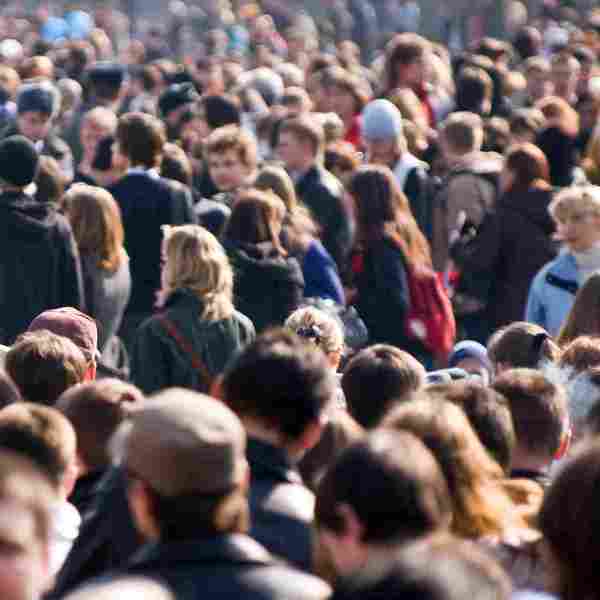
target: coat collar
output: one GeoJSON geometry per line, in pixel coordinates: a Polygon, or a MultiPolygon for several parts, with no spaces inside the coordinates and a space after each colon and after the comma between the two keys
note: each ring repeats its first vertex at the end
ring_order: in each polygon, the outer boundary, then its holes
{"type": "Polygon", "coordinates": [[[290,459],[286,451],[282,449],[254,438],[249,438],[247,445],[247,459],[250,465],[252,477],[267,478],[274,478],[283,482],[297,484],[303,484],[302,478],[290,459]]]}

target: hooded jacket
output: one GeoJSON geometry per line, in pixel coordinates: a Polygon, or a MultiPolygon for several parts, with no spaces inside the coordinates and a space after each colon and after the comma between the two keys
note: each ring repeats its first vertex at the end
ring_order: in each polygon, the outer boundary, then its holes
{"type": "Polygon", "coordinates": [[[287,317],[301,305],[304,289],[304,279],[299,265],[296,259],[282,256],[270,241],[257,244],[248,244],[226,241],[224,245],[234,270],[234,292],[236,309],[251,318],[258,334],[269,326],[282,325],[287,317]]]}
{"type": "Polygon", "coordinates": [[[70,226],[65,218],[49,205],[37,202],[27,195],[17,192],[0,192],[0,247],[2,256],[0,270],[0,343],[11,345],[18,335],[26,330],[33,318],[45,310],[65,306],[71,306],[85,311],[81,266],[79,255],[70,226]]]}

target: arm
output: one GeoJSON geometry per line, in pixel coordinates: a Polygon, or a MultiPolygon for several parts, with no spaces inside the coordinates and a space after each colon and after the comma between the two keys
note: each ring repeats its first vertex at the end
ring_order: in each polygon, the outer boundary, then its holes
{"type": "Polygon", "coordinates": [[[142,324],[137,330],[131,355],[131,376],[133,383],[139,387],[146,395],[168,387],[171,381],[169,374],[169,365],[172,359],[169,355],[168,349],[155,330],[159,325],[152,320],[142,324]]]}

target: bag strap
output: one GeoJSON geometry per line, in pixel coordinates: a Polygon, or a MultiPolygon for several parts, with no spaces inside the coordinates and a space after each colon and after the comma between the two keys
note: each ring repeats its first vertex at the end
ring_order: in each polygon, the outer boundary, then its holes
{"type": "Polygon", "coordinates": [[[159,315],[158,319],[166,331],[174,340],[182,351],[190,358],[192,366],[201,376],[202,380],[208,389],[213,378],[203,361],[198,356],[191,345],[181,334],[175,325],[165,314],[159,315]]]}
{"type": "Polygon", "coordinates": [[[568,292],[573,295],[576,295],[579,288],[578,284],[576,282],[564,279],[550,273],[547,273],[545,280],[548,284],[568,292]]]}

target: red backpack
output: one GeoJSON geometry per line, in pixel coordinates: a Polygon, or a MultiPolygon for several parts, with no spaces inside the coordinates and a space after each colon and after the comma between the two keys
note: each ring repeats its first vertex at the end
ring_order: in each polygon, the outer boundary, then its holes
{"type": "Polygon", "coordinates": [[[445,361],[453,347],[456,335],[456,325],[451,303],[444,287],[438,275],[430,267],[416,267],[408,265],[407,270],[411,305],[405,320],[405,329],[408,336],[418,341],[439,360],[445,361]]]}

